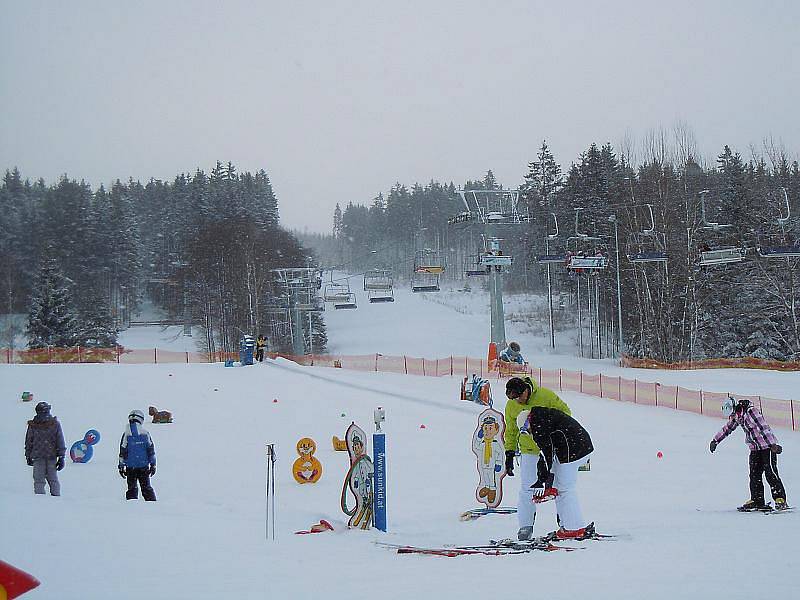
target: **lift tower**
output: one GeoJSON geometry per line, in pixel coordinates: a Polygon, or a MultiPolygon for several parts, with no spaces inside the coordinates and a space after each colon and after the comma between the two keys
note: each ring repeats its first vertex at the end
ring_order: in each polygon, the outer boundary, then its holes
{"type": "Polygon", "coordinates": [[[502,275],[513,262],[513,257],[502,250],[500,234],[529,221],[527,206],[519,204],[520,196],[519,190],[494,189],[488,190],[459,190],[458,191],[466,210],[448,219],[449,224],[475,227],[481,234],[484,241],[484,246],[479,258],[479,265],[485,268],[489,274],[490,306],[490,342],[494,342],[499,349],[506,345],[502,288],[502,275]]]}

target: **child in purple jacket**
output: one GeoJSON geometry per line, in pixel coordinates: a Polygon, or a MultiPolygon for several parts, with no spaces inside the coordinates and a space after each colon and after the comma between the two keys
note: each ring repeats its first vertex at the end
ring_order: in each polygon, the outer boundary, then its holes
{"type": "Polygon", "coordinates": [[[766,476],[775,505],[775,509],[780,510],[787,509],[786,492],[777,470],[777,455],[782,452],[782,448],[759,410],[746,399],[737,400],[730,396],[722,405],[722,411],[728,418],[728,422],[714,437],[710,444],[710,450],[713,454],[719,443],[735,430],[737,426],[741,426],[745,433],[745,441],[750,450],[749,463],[750,472],[749,476],[750,500],[737,509],[741,511],[772,510],[764,501],[764,490],[762,475],[766,476]]]}

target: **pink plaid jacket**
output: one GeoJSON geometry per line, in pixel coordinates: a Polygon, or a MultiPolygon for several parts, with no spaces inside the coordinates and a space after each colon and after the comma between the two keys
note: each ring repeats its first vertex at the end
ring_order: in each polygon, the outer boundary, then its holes
{"type": "Polygon", "coordinates": [[[745,441],[751,451],[763,450],[768,448],[772,445],[778,443],[776,438],[760,411],[752,405],[748,405],[744,410],[738,410],[733,412],[725,425],[714,437],[714,441],[719,443],[735,430],[737,426],[741,426],[745,433],[745,441]]]}

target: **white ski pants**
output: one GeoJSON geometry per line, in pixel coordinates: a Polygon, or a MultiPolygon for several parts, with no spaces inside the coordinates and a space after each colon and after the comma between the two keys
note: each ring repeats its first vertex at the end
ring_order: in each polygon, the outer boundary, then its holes
{"type": "MultiPolygon", "coordinates": [[[[553,467],[554,481],[553,485],[559,492],[555,500],[557,513],[564,528],[570,530],[575,530],[587,526],[582,514],[577,493],[577,480],[578,468],[587,462],[591,454],[581,459],[569,463],[561,464],[555,457],[553,467]]],[[[530,489],[537,480],[537,465],[539,456],[532,454],[521,454],[519,471],[520,475],[520,487],[518,501],[518,527],[533,526],[535,517],[536,505],[532,500],[533,496],[530,489]]]]}

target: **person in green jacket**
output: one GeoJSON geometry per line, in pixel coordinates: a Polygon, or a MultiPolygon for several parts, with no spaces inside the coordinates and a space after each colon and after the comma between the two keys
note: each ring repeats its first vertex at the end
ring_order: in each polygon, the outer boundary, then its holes
{"type": "Polygon", "coordinates": [[[520,457],[520,472],[521,478],[517,512],[519,529],[518,540],[533,539],[533,527],[535,519],[536,506],[533,502],[531,487],[537,480],[537,466],[540,450],[528,431],[520,431],[519,420],[526,422],[531,408],[535,406],[555,409],[571,416],[571,412],[567,404],[552,390],[541,387],[530,377],[513,377],[506,383],[506,395],[508,399],[505,408],[505,453],[506,457],[505,468],[507,475],[514,476],[514,459],[519,449],[520,457]],[[524,412],[524,418],[519,417],[524,412]]]}

